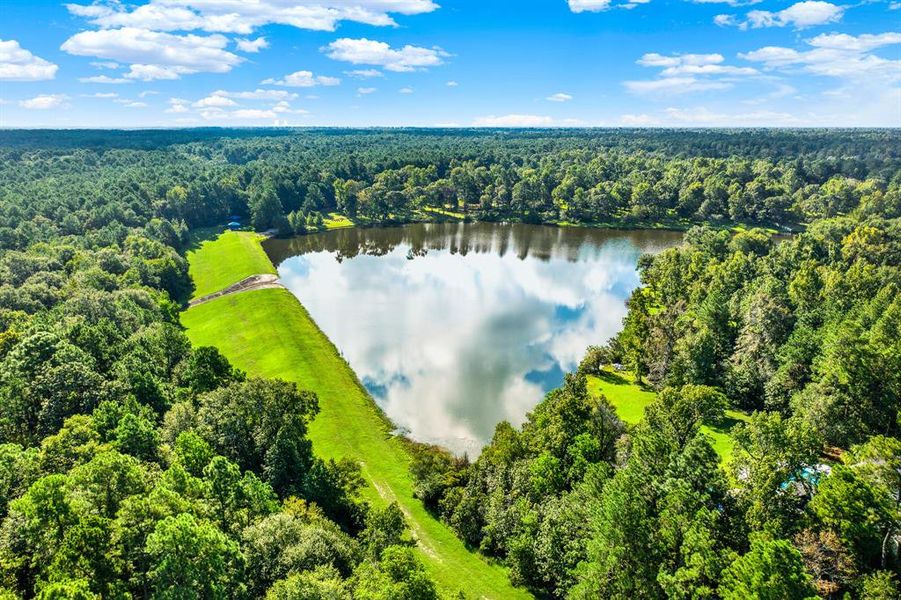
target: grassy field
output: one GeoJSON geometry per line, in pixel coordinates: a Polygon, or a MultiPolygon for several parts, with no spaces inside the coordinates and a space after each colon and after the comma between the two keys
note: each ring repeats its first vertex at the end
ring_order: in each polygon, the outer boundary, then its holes
{"type": "MultiPolygon", "coordinates": [[[[462,589],[468,598],[529,598],[530,594],[510,586],[506,570],[467,550],[450,529],[432,517],[413,496],[412,481],[408,471],[409,457],[401,441],[389,434],[390,427],[334,346],[319,329],[296,298],[285,289],[266,289],[225,296],[191,308],[182,314],[182,321],[194,345],[215,345],[238,367],[253,375],[276,377],[291,381],[318,394],[321,410],[309,431],[317,454],[325,458],[349,457],[360,463],[369,486],[364,492],[367,499],[378,504],[396,500],[407,516],[419,542],[418,548],[429,571],[444,592],[452,595],[462,589]]],[[[205,291],[216,280],[222,288],[246,276],[249,265],[259,265],[259,257],[266,258],[253,234],[226,234],[203,245],[191,257],[191,272],[202,274],[205,291]],[[239,255],[250,253],[254,258],[239,255]]],[[[267,270],[261,268],[256,272],[272,272],[271,263],[267,270]]]]}
{"type": "Polygon", "coordinates": [[[188,252],[189,272],[195,286],[193,298],[201,297],[220,290],[249,276],[257,274],[277,273],[260,245],[261,235],[249,232],[227,231],[215,238],[197,242],[194,249],[188,252]]]}
{"type": "MultiPolygon", "coordinates": [[[[603,394],[615,408],[618,415],[627,424],[636,425],[643,417],[645,407],[655,399],[655,392],[636,383],[629,377],[608,371],[603,377],[588,376],[588,389],[595,394],[603,394]]],[[[748,415],[739,411],[727,410],[725,421],[715,425],[703,425],[700,430],[710,437],[712,446],[725,462],[731,457],[734,447],[734,441],[730,434],[731,429],[738,423],[749,420],[748,415]]]]}
{"type": "Polygon", "coordinates": [[[328,214],[328,215],[323,221],[328,230],[354,227],[356,224],[347,217],[338,213],[333,212],[328,214]]]}

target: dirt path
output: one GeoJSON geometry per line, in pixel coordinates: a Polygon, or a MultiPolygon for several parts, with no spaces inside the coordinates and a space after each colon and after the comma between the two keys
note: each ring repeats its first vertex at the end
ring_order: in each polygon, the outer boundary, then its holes
{"type": "Polygon", "coordinates": [[[274,288],[285,288],[277,276],[272,274],[256,274],[248,277],[222,290],[190,301],[189,306],[191,307],[205,303],[220,297],[236,293],[254,290],[274,288]]]}

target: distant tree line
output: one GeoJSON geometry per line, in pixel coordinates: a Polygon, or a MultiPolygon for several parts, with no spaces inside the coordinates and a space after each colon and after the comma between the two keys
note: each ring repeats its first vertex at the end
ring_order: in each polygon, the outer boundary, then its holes
{"type": "Polygon", "coordinates": [[[0,213],[0,240],[4,247],[22,248],[38,240],[67,235],[123,236],[120,226],[140,226],[154,217],[191,228],[222,223],[235,214],[259,229],[277,228],[285,234],[319,228],[327,214],[337,212],[363,223],[396,223],[454,215],[483,220],[628,224],[711,222],[742,222],[787,227],[817,219],[845,214],[861,205],[879,213],[898,207],[897,134],[890,130],[814,131],[679,131],[663,132],[579,131],[531,132],[325,131],[250,137],[244,132],[198,130],[194,142],[186,132],[117,132],[105,137],[95,132],[0,132],[0,153],[5,175],[0,184],[4,204],[0,213]]]}

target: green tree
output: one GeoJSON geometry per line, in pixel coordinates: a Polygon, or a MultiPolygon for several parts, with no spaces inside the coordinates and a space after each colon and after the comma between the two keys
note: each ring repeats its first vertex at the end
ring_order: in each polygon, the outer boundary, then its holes
{"type": "Polygon", "coordinates": [[[898,584],[896,575],[888,571],[877,571],[863,577],[860,599],[865,600],[896,600],[901,594],[901,588],[898,584]]]}
{"type": "Polygon", "coordinates": [[[159,435],[153,423],[144,417],[132,414],[125,414],[115,429],[115,446],[119,451],[145,461],[154,461],[158,458],[159,435]]]}
{"type": "Polygon", "coordinates": [[[777,413],[755,413],[749,422],[733,429],[736,447],[730,468],[739,493],[738,498],[744,510],[747,524],[752,531],[764,530],[779,535],[793,534],[801,522],[802,511],[812,492],[809,470],[817,464],[822,444],[815,431],[805,422],[798,419],[784,419],[777,413]]]}
{"type": "Polygon", "coordinates": [[[286,578],[278,581],[266,592],[265,600],[350,600],[351,596],[346,584],[341,578],[338,572],[328,567],[321,567],[311,572],[294,573],[286,578]]]}
{"type": "Polygon", "coordinates": [[[150,568],[148,573],[149,593],[151,598],[183,600],[198,598],[221,599],[242,597],[243,561],[238,544],[227,537],[210,524],[198,520],[190,514],[182,514],[161,520],[146,540],[146,551],[150,559],[150,568]]]}
{"type": "Polygon", "coordinates": [[[896,527],[898,513],[892,499],[877,491],[851,469],[843,465],[835,465],[830,474],[820,483],[816,494],[810,503],[810,509],[820,523],[825,527],[836,532],[843,544],[852,549],[854,554],[863,565],[885,565],[886,555],[889,550],[887,542],[896,527]]]}
{"type": "Polygon", "coordinates": [[[251,188],[248,204],[251,215],[251,221],[254,227],[259,230],[268,229],[274,227],[279,227],[284,219],[284,211],[280,200],[274,188],[270,182],[269,182],[251,188]]]}
{"type": "Polygon", "coordinates": [[[102,596],[91,591],[91,587],[89,581],[85,579],[65,579],[44,584],[40,586],[40,591],[36,594],[36,598],[40,600],[101,600],[102,596]]]}
{"type": "Polygon", "coordinates": [[[356,572],[351,582],[354,598],[361,600],[433,600],[438,598],[434,583],[429,577],[424,568],[413,553],[412,549],[402,546],[389,546],[383,552],[381,558],[377,563],[369,562],[363,564],[356,572]]]}
{"type": "Polygon", "coordinates": [[[786,540],[768,540],[758,539],[753,541],[749,552],[738,558],[724,571],[719,593],[724,600],[814,600],[817,596],[810,576],[805,570],[800,553],[786,540]]]}
{"type": "Polygon", "coordinates": [[[242,532],[242,545],[247,564],[248,589],[253,596],[260,595],[277,581],[289,577],[292,573],[307,572],[324,567],[333,570],[336,576],[350,576],[360,560],[359,544],[316,510],[298,502],[288,503],[285,510],[268,516],[248,527],[242,532]]]}
{"type": "Polygon", "coordinates": [[[304,479],[314,463],[311,444],[307,436],[307,424],[318,411],[318,400],[313,393],[297,390],[296,384],[279,381],[251,379],[209,392],[201,398],[198,416],[201,434],[217,452],[236,462],[241,469],[257,473],[281,495],[302,494],[304,479]]]}

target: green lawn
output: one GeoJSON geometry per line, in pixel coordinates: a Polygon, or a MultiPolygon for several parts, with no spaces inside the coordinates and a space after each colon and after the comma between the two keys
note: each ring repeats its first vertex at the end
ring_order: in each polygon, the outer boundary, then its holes
{"type": "MultiPolygon", "coordinates": [[[[225,296],[182,312],[182,321],[194,345],[215,345],[238,367],[253,375],[286,379],[319,394],[321,412],[312,424],[310,433],[316,453],[325,458],[349,457],[359,462],[369,487],[363,492],[368,500],[378,503],[396,500],[407,516],[419,542],[418,548],[429,571],[444,592],[451,595],[462,589],[468,598],[530,598],[529,593],[511,586],[505,569],[468,550],[449,528],[432,517],[413,496],[411,476],[408,471],[409,457],[401,441],[389,434],[390,427],[334,346],[319,329],[296,298],[285,289],[266,289],[225,296]]],[[[259,264],[253,259],[237,260],[237,248],[246,247],[227,235],[203,246],[191,259],[200,262],[196,272],[205,273],[208,279],[219,281],[226,285],[241,278],[248,264],[259,264]],[[217,260],[220,244],[227,259],[217,260]],[[213,276],[211,264],[220,265],[213,276]]]]}
{"type": "Polygon", "coordinates": [[[423,206],[422,210],[428,213],[438,214],[449,217],[462,220],[467,216],[463,213],[457,211],[453,211],[445,208],[431,207],[427,206],[423,206]]]}
{"type": "Polygon", "coordinates": [[[218,291],[249,276],[257,274],[276,274],[275,269],[260,245],[261,235],[253,232],[235,231],[227,231],[214,238],[198,242],[195,248],[188,252],[189,272],[195,286],[193,298],[201,297],[218,291]]]}
{"type": "Polygon", "coordinates": [[[328,230],[352,227],[354,227],[355,223],[347,217],[338,213],[332,212],[322,221],[328,230]]]}
{"type": "MultiPolygon", "coordinates": [[[[613,406],[621,419],[627,424],[636,425],[643,417],[645,407],[653,401],[656,394],[648,388],[637,384],[629,375],[606,372],[602,377],[592,376],[587,377],[589,391],[595,394],[603,394],[613,406]]],[[[738,423],[750,419],[747,414],[734,410],[726,410],[726,420],[716,425],[703,425],[700,430],[710,437],[712,446],[725,462],[731,457],[734,447],[734,441],[730,434],[732,427],[738,423]]]]}
{"type": "Polygon", "coordinates": [[[588,376],[588,390],[595,395],[603,394],[616,410],[619,417],[627,424],[636,425],[643,417],[645,407],[653,401],[656,395],[653,391],[638,385],[629,377],[606,371],[603,377],[588,376]]]}

